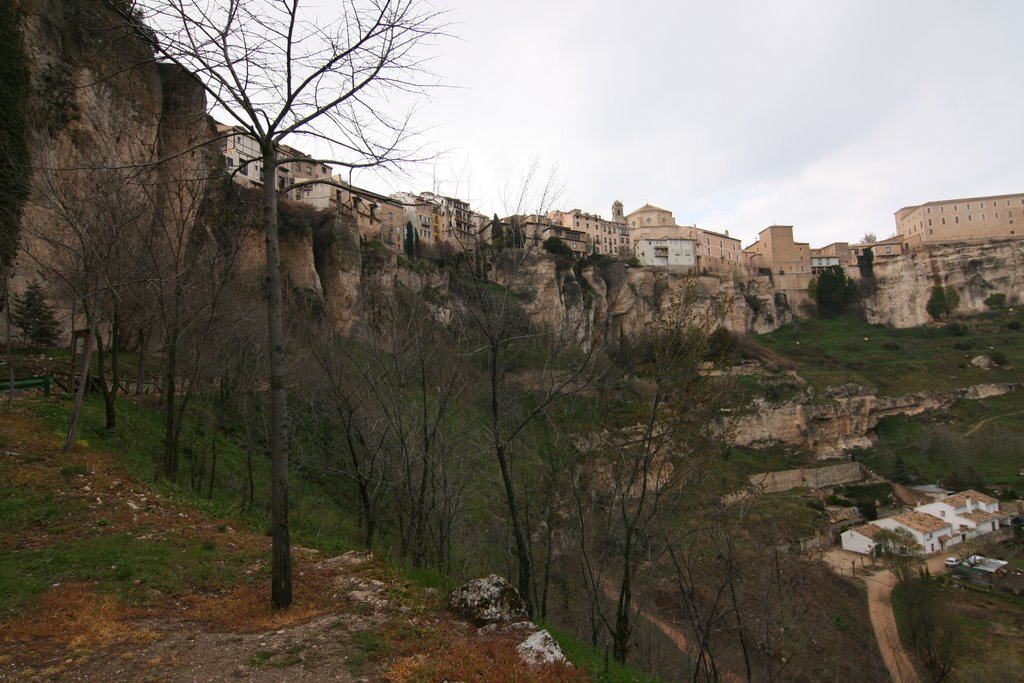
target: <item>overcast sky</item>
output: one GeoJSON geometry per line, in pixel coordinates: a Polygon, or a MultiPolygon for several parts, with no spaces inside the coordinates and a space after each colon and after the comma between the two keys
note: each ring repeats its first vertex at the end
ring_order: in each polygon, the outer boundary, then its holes
{"type": "Polygon", "coordinates": [[[399,180],[356,176],[354,182],[377,190],[434,189],[466,198],[482,213],[504,213],[501,188],[515,184],[534,158],[545,170],[556,166],[564,188],[555,208],[578,208],[608,217],[613,200],[622,200],[627,213],[647,202],[672,210],[678,222],[729,231],[747,246],[770,223],[794,224],[797,238],[818,247],[834,241],[856,241],[867,231],[884,238],[894,232],[893,211],[935,199],[1024,192],[1024,1],[810,0],[673,2],[584,0],[454,0],[450,16],[457,39],[444,41],[432,66],[450,88],[434,91],[415,122],[427,131],[423,141],[448,153],[399,180]]]}

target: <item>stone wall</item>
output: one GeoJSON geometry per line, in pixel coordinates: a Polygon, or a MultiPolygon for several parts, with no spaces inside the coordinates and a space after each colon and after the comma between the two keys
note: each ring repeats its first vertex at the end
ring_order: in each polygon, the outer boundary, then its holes
{"type": "Polygon", "coordinates": [[[848,462],[817,468],[805,468],[763,473],[756,474],[749,477],[752,486],[766,493],[774,493],[799,488],[821,489],[828,488],[862,480],[866,478],[866,473],[862,465],[856,462],[848,462]]]}

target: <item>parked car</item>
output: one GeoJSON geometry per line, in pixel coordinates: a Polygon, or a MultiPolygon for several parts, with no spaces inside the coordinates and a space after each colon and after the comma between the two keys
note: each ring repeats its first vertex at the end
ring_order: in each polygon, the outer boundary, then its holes
{"type": "Polygon", "coordinates": [[[1010,519],[1011,525],[1024,526],[1024,516],[1016,516],[1010,519]]]}
{"type": "Polygon", "coordinates": [[[944,563],[947,568],[953,568],[957,567],[960,563],[960,559],[956,557],[949,557],[945,559],[944,563]]]}
{"type": "Polygon", "coordinates": [[[984,556],[976,555],[971,555],[967,560],[967,564],[973,567],[984,562],[986,558],[984,556]]]}

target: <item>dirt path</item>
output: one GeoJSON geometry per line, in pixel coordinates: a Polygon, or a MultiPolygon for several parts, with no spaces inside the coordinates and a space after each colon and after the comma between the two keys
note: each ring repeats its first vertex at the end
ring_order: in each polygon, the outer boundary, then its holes
{"type": "MultiPolygon", "coordinates": [[[[888,571],[881,571],[871,575],[862,572],[857,575],[867,584],[868,609],[873,631],[885,665],[894,683],[921,683],[908,652],[899,637],[891,602],[891,594],[896,581],[894,575],[888,571]]],[[[864,556],[836,548],[825,553],[823,558],[838,574],[847,575],[851,570],[851,563],[863,567],[864,556]]],[[[926,559],[926,564],[932,576],[945,572],[944,556],[934,556],[926,559]]]]}
{"type": "Polygon", "coordinates": [[[894,575],[887,570],[870,577],[865,577],[868,589],[868,604],[870,619],[884,663],[894,683],[921,683],[913,665],[899,638],[895,619],[891,604],[891,594],[895,581],[894,575]]]}
{"type": "Polygon", "coordinates": [[[996,420],[1001,418],[1024,414],[1024,410],[992,416],[981,420],[971,428],[963,435],[967,436],[971,436],[987,423],[993,420],[996,420]]]}
{"type": "MultiPolygon", "coordinates": [[[[683,632],[674,625],[657,616],[634,605],[633,614],[647,621],[660,630],[664,635],[670,639],[680,652],[692,659],[696,659],[699,655],[698,648],[690,644],[683,632]]],[[[606,580],[603,584],[603,590],[606,596],[610,601],[614,602],[619,598],[615,588],[606,580]]],[[[743,679],[739,676],[724,670],[720,672],[720,679],[726,683],[740,683],[743,679]]]]}

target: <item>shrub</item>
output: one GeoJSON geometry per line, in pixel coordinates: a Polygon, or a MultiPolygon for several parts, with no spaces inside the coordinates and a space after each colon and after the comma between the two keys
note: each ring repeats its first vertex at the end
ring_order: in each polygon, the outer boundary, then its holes
{"type": "Polygon", "coordinates": [[[998,292],[990,295],[984,301],[985,305],[994,310],[1005,308],[1007,296],[1003,293],[998,292]]]}
{"type": "Polygon", "coordinates": [[[956,337],[960,337],[965,336],[970,333],[970,328],[965,324],[957,322],[954,322],[947,325],[946,330],[949,335],[956,337]]]}
{"type": "Polygon", "coordinates": [[[571,260],[574,256],[570,247],[562,240],[556,236],[549,236],[542,244],[544,250],[548,252],[571,260]]]}
{"type": "Polygon", "coordinates": [[[1006,327],[1013,331],[1017,331],[1021,330],[1022,326],[1022,322],[1019,320],[1012,320],[1007,323],[1006,327]]]}
{"type": "Polygon", "coordinates": [[[992,362],[997,365],[1001,366],[1007,364],[1007,357],[1002,352],[998,351],[993,351],[988,354],[992,362]]]}
{"type": "Polygon", "coordinates": [[[958,350],[969,350],[975,347],[975,343],[971,340],[959,340],[954,343],[954,348],[958,350]]]}
{"type": "Polygon", "coordinates": [[[886,350],[897,351],[901,350],[902,346],[899,343],[891,341],[887,341],[882,343],[881,347],[886,350]]]}

